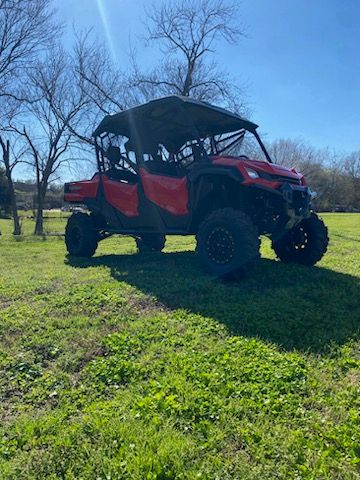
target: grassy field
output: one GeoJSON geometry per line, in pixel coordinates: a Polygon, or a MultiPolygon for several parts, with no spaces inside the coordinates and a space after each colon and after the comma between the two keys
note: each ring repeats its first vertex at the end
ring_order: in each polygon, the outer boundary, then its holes
{"type": "MultiPolygon", "coordinates": [[[[164,254],[136,255],[133,239],[114,237],[102,242],[94,259],[73,261],[67,258],[62,237],[12,239],[10,221],[1,220],[0,321],[0,479],[22,480],[79,480],[262,479],[358,479],[360,460],[360,367],[359,331],[360,317],[360,214],[328,214],[322,215],[330,230],[331,243],[327,257],[315,268],[286,265],[276,262],[267,239],[262,242],[263,259],[250,277],[238,284],[223,284],[201,273],[195,254],[193,238],[170,237],[164,254]]],[[[46,229],[50,232],[63,230],[65,219],[47,220],[46,229]]],[[[33,230],[32,219],[23,221],[25,233],[33,230]]]]}

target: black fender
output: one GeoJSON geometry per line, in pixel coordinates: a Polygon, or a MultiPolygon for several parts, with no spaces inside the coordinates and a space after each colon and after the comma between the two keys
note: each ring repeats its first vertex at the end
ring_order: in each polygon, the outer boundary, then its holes
{"type": "Polygon", "coordinates": [[[190,223],[190,228],[192,231],[198,215],[198,209],[200,204],[203,200],[204,196],[206,197],[206,193],[204,194],[206,187],[206,183],[208,184],[212,183],[210,179],[216,179],[225,178],[230,179],[240,185],[243,181],[243,176],[237,168],[232,166],[204,165],[200,165],[195,168],[188,174],[189,198],[191,216],[190,223]]]}
{"type": "Polygon", "coordinates": [[[220,175],[224,176],[228,176],[237,181],[243,182],[243,177],[240,171],[236,167],[232,166],[205,165],[199,165],[198,167],[193,169],[189,174],[188,177],[192,185],[202,176],[208,176],[206,175],[216,176],[220,175]]]}

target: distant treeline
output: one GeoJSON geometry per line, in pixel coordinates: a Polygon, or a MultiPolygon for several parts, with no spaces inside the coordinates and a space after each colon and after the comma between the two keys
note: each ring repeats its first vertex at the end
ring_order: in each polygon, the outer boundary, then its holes
{"type": "Polygon", "coordinates": [[[318,211],[360,211],[360,151],[356,151],[348,154],[341,153],[327,149],[317,149],[308,144],[300,140],[282,139],[272,142],[269,147],[269,150],[274,162],[283,165],[290,167],[294,167],[306,177],[308,184],[311,188],[317,194],[313,202],[314,208],[318,211]]]}

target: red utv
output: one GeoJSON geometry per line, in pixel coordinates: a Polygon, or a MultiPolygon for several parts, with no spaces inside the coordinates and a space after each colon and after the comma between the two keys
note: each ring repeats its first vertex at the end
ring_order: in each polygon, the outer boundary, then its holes
{"type": "Polygon", "coordinates": [[[86,207],[88,213],[76,212],[68,220],[65,237],[68,253],[73,256],[90,257],[95,253],[99,241],[113,234],[125,234],[135,237],[139,251],[160,251],[164,248],[166,235],[196,235],[196,250],[205,269],[213,275],[226,278],[245,273],[259,257],[259,235],[269,236],[277,256],[284,261],[313,266],[325,254],[328,243],[327,229],[311,208],[311,193],[303,176],[295,171],[273,164],[269,155],[257,132],[257,125],[237,115],[206,103],[172,95],[113,115],[106,116],[94,132],[98,170],[91,180],[65,183],[65,201],[86,207]],[[255,153],[264,156],[263,161],[249,158],[255,153]]]}

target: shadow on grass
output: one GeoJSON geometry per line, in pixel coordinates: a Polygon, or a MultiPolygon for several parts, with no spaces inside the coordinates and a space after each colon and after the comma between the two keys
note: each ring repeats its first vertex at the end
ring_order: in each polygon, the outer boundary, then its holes
{"type": "Polygon", "coordinates": [[[69,258],[65,261],[73,267],[82,268],[101,266],[108,267],[113,278],[131,284],[146,294],[153,296],[166,307],[172,309],[182,309],[211,318],[226,325],[232,334],[259,337],[275,343],[288,350],[295,349],[323,352],[333,345],[340,345],[349,339],[357,337],[359,333],[360,313],[360,282],[359,278],[318,267],[309,268],[296,265],[287,265],[267,259],[262,259],[256,269],[242,282],[231,284],[224,284],[202,273],[201,269],[194,252],[179,252],[175,253],[136,255],[108,255],[85,259],[75,259],[69,258]]]}

